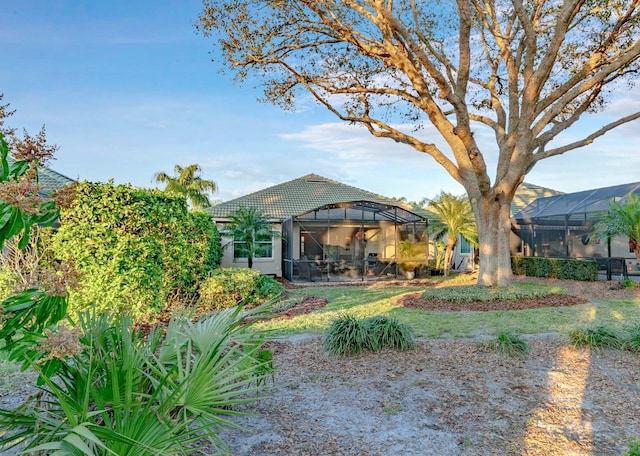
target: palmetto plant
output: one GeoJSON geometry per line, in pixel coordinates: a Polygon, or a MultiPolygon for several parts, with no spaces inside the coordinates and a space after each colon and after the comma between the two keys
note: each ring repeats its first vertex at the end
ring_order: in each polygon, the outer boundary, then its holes
{"type": "Polygon", "coordinates": [[[620,235],[627,236],[629,240],[629,245],[635,254],[637,259],[640,261],[640,199],[635,193],[630,193],[621,201],[611,201],[607,212],[599,214],[594,225],[594,231],[599,238],[609,238],[613,236],[620,235]]]}
{"type": "Polygon", "coordinates": [[[133,327],[130,320],[86,314],[80,323],[84,350],[64,359],[54,375],[47,374],[34,362],[34,367],[44,381],[40,393],[16,410],[0,410],[0,427],[9,430],[9,434],[0,437],[0,448],[9,448],[21,444],[30,454],[141,455],[183,455],[196,453],[206,445],[208,451],[225,449],[217,434],[222,426],[235,426],[227,417],[239,413],[233,409],[234,405],[256,399],[255,391],[266,373],[262,344],[262,335],[247,329],[246,317],[255,317],[267,310],[263,307],[245,311],[239,307],[223,311],[199,322],[191,322],[184,316],[174,316],[163,335],[158,331],[145,336],[133,327]]]}
{"type": "Polygon", "coordinates": [[[446,245],[445,249],[444,266],[445,274],[447,274],[453,259],[453,253],[457,240],[459,234],[474,245],[478,245],[478,237],[473,210],[467,196],[456,196],[446,192],[441,192],[437,197],[429,201],[426,207],[431,216],[429,222],[429,233],[434,240],[443,239],[446,245]]]}
{"type": "Polygon", "coordinates": [[[179,165],[174,165],[174,177],[163,172],[159,172],[155,174],[156,183],[166,183],[165,192],[185,196],[193,209],[198,210],[210,207],[211,203],[207,194],[217,190],[217,184],[213,181],[200,178],[201,170],[200,164],[192,164],[184,168],[179,165]]]}

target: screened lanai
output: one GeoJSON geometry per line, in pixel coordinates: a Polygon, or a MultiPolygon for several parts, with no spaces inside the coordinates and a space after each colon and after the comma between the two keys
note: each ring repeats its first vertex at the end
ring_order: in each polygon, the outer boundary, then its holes
{"type": "Polygon", "coordinates": [[[539,198],[514,215],[513,230],[519,237],[521,242],[519,252],[526,256],[554,257],[601,258],[619,257],[626,258],[633,258],[626,239],[615,239],[609,242],[596,240],[592,235],[592,227],[597,214],[607,210],[611,200],[623,201],[626,196],[632,193],[640,195],[640,182],[539,198]]]}
{"type": "Polygon", "coordinates": [[[283,275],[290,280],[315,280],[378,279],[394,277],[400,272],[398,262],[398,247],[401,242],[409,240],[418,245],[424,245],[424,259],[428,257],[428,239],[426,233],[427,221],[425,217],[398,206],[369,201],[353,201],[349,202],[327,204],[291,217],[283,222],[283,235],[286,240],[283,245],[283,275]]]}

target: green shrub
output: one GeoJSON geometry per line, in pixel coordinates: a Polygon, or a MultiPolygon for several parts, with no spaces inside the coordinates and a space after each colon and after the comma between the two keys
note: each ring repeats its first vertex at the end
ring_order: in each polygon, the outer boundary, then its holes
{"type": "Polygon", "coordinates": [[[350,356],[359,354],[370,346],[369,336],[365,325],[362,320],[349,315],[343,315],[332,322],[326,333],[324,345],[326,350],[330,355],[341,356],[350,356]]]}
{"type": "Polygon", "coordinates": [[[491,349],[508,355],[512,357],[517,356],[521,356],[529,353],[529,348],[527,342],[519,335],[508,332],[500,332],[495,340],[489,342],[485,345],[491,349]]]}
{"type": "Polygon", "coordinates": [[[262,276],[255,270],[244,268],[220,268],[212,272],[208,278],[203,281],[199,289],[200,299],[200,310],[218,310],[233,307],[239,304],[256,305],[277,297],[284,291],[282,285],[272,278],[267,276],[262,276]]]}
{"type": "Polygon", "coordinates": [[[636,282],[634,280],[630,279],[625,279],[622,283],[625,289],[626,288],[633,288],[636,286],[636,282]]]}
{"type": "Polygon", "coordinates": [[[264,275],[261,275],[257,280],[255,289],[254,294],[261,301],[272,299],[281,295],[285,291],[282,285],[272,277],[264,275]]]}
{"type": "Polygon", "coordinates": [[[129,186],[84,182],[76,187],[74,200],[70,207],[61,210],[60,227],[53,237],[53,249],[60,260],[73,260],[81,276],[81,286],[70,294],[70,309],[77,312],[95,305],[98,311],[116,311],[137,317],[162,310],[168,296],[194,293],[202,279],[220,262],[219,234],[211,218],[205,214],[187,211],[185,198],[171,196],[157,190],[136,189],[129,186]]]}
{"type": "Polygon", "coordinates": [[[546,277],[568,280],[597,281],[597,264],[594,260],[557,258],[529,257],[515,256],[511,260],[512,270],[514,274],[536,277],[546,277]]]}
{"type": "Polygon", "coordinates": [[[411,328],[407,325],[398,321],[397,319],[384,316],[367,317],[363,322],[368,335],[369,343],[368,350],[378,351],[387,348],[393,348],[401,350],[407,350],[414,347],[413,334],[411,328]]]}
{"type": "Polygon", "coordinates": [[[546,289],[542,288],[534,288],[514,286],[504,287],[485,287],[474,285],[459,285],[461,286],[439,287],[427,287],[423,294],[423,298],[429,300],[439,300],[463,303],[479,301],[511,300],[529,298],[539,298],[547,296],[550,292],[546,289]]]}
{"type": "Polygon", "coordinates": [[[571,343],[575,346],[588,346],[592,348],[614,348],[619,349],[624,348],[627,344],[628,334],[619,329],[608,326],[600,326],[593,328],[583,328],[577,329],[571,332],[570,337],[571,343]]]}

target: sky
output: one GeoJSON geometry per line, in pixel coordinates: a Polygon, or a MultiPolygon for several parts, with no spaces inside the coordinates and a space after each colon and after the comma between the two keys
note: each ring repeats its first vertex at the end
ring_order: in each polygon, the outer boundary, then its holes
{"type": "MultiPolygon", "coordinates": [[[[238,85],[210,59],[215,42],[196,33],[193,26],[202,7],[200,0],[0,0],[0,93],[16,112],[6,124],[36,134],[44,124],[49,142],[60,147],[49,167],[73,179],[131,185],[148,188],[157,187],[154,176],[159,170],[172,174],[174,165],[201,164],[203,178],[215,181],[219,189],[212,199],[226,201],[263,188],[313,173],[389,197],[403,197],[413,201],[432,197],[444,190],[459,195],[465,192],[431,157],[389,140],[374,138],[362,129],[341,123],[322,107],[308,104],[291,113],[257,101],[262,92],[249,84],[238,85]]],[[[565,192],[569,192],[640,181],[640,121],[615,130],[586,148],[541,162],[526,176],[527,182],[565,192]]],[[[613,116],[640,110],[640,89],[618,90],[610,109],[613,116]]],[[[582,132],[613,117],[598,115],[580,122],[577,129],[565,138],[580,137],[582,132]]],[[[482,132],[476,135],[483,152],[494,149],[490,135],[482,132]]],[[[423,134],[437,142],[433,128],[427,125],[423,134]]]]}

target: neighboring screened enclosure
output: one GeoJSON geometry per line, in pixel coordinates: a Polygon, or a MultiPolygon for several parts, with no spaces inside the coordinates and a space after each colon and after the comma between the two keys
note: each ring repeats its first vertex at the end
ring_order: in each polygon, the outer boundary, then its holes
{"type": "Polygon", "coordinates": [[[594,222],[599,213],[606,212],[611,201],[623,201],[627,194],[634,193],[640,195],[640,182],[609,187],[539,198],[514,215],[513,231],[518,235],[521,241],[517,252],[527,256],[552,257],[600,258],[619,257],[632,257],[626,239],[614,239],[609,242],[596,240],[592,231],[594,222]]]}

